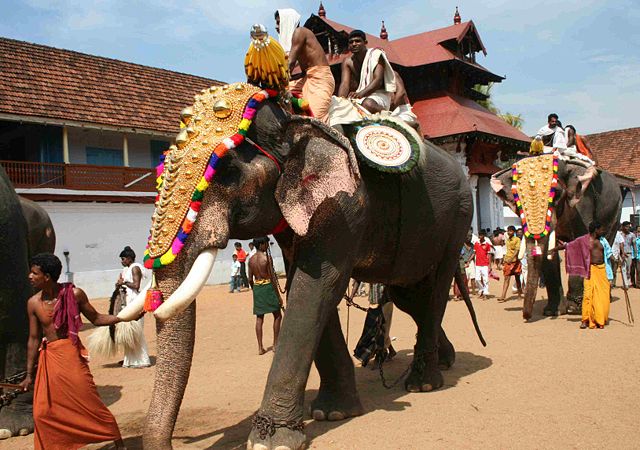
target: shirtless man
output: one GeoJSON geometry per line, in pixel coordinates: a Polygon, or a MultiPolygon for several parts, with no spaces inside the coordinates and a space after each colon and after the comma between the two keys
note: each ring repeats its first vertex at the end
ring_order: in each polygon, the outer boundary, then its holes
{"type": "Polygon", "coordinates": [[[84,291],[69,284],[61,284],[57,282],[62,269],[61,261],[53,254],[38,254],[32,259],[29,281],[38,292],[28,300],[29,335],[27,347],[27,376],[20,386],[26,391],[34,381],[34,365],[40,343],[38,371],[35,379],[33,409],[35,429],[35,448],[79,448],[91,443],[113,439],[118,449],[124,447],[116,421],[99,397],[86,361],[86,351],[79,340],[78,333],[82,323],[78,313],[82,313],[94,326],[109,326],[121,321],[115,315],[99,314],[89,302],[84,291]]]}
{"type": "Polygon", "coordinates": [[[554,250],[571,249],[572,245],[579,247],[586,245],[590,249],[589,256],[589,277],[584,279],[584,292],[583,296],[581,329],[590,328],[603,328],[608,321],[608,317],[610,306],[610,282],[613,278],[611,263],[612,251],[605,237],[606,229],[599,222],[594,222],[589,225],[588,234],[567,243],[560,241],[554,250]]]}
{"type": "Polygon", "coordinates": [[[266,353],[263,344],[263,327],[264,315],[271,313],[274,315],[274,323],[273,327],[274,341],[274,352],[276,346],[282,319],[280,300],[276,294],[275,287],[271,284],[272,264],[266,252],[269,244],[269,239],[266,237],[254,239],[253,242],[257,251],[251,258],[249,262],[249,283],[251,286],[253,294],[253,312],[256,317],[256,323],[255,328],[259,351],[259,355],[266,353]]]}
{"type": "Polygon", "coordinates": [[[360,30],[353,30],[349,35],[348,46],[352,55],[342,62],[341,81],[337,96],[347,98],[360,99],[363,107],[372,114],[391,109],[392,95],[396,90],[393,72],[382,49],[371,49],[376,52],[369,51],[365,33],[360,30]],[[378,58],[373,71],[369,72],[366,80],[362,80],[363,67],[369,67],[374,65],[368,60],[371,58],[378,58]],[[389,79],[384,79],[387,71],[391,72],[389,79]],[[356,91],[352,91],[352,81],[354,86],[357,86],[356,91]]]}
{"type": "Polygon", "coordinates": [[[392,116],[400,119],[411,126],[417,129],[420,126],[416,115],[413,113],[409,98],[403,81],[398,72],[394,70],[396,86],[396,90],[393,96],[390,109],[392,112],[392,116]]]}
{"type": "MultiPolygon", "coordinates": [[[[324,51],[313,32],[307,28],[299,26],[300,16],[294,9],[281,9],[275,12],[276,29],[280,37],[279,41],[288,54],[289,70],[291,75],[298,64],[302,72],[301,76],[290,83],[290,91],[295,94],[299,94],[308,101],[312,112],[316,118],[325,122],[327,121],[330,102],[335,89],[335,81],[331,71],[324,51]]],[[[296,77],[292,75],[292,80],[296,77]]]]}

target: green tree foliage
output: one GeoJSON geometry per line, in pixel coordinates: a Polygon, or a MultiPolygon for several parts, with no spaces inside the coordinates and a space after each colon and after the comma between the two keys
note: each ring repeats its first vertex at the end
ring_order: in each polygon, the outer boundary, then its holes
{"type": "Polygon", "coordinates": [[[487,85],[475,85],[473,89],[487,97],[484,99],[480,99],[476,100],[476,103],[502,118],[505,122],[514,127],[521,130],[524,124],[524,120],[521,114],[513,114],[508,112],[503,114],[500,112],[499,108],[496,107],[491,98],[494,83],[490,83],[487,85]]]}

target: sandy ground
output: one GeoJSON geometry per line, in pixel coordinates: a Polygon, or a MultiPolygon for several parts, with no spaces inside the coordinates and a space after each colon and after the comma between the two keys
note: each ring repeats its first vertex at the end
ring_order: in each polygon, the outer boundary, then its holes
{"type": "MultiPolygon", "coordinates": [[[[640,327],[628,327],[623,290],[615,288],[609,326],[604,330],[578,330],[578,316],[541,317],[545,294],[540,290],[533,323],[523,324],[521,318],[521,302],[514,298],[506,303],[498,303],[494,297],[484,301],[473,299],[488,346],[483,348],[476,337],[463,302],[449,302],[444,326],[457,351],[457,361],[452,369],[444,373],[445,387],[433,393],[406,393],[401,384],[389,391],[381,386],[378,372],[357,366],[356,375],[359,389],[366,412],[363,416],[340,422],[316,422],[307,418],[307,433],[310,449],[359,449],[374,446],[385,449],[431,448],[639,448],[640,442],[638,380],[640,376],[640,327]]],[[[174,448],[213,449],[244,448],[253,412],[259,407],[273,352],[258,357],[250,292],[229,295],[226,286],[206,287],[198,302],[197,337],[192,373],[174,435],[174,448]]],[[[123,369],[113,360],[94,358],[91,366],[100,394],[118,420],[128,448],[140,448],[144,418],[151,394],[154,369],[123,369]]],[[[387,378],[396,378],[410,363],[416,327],[408,316],[396,310],[391,333],[398,356],[386,366],[387,378]]],[[[349,346],[352,350],[360,335],[365,314],[351,307],[349,325],[349,346]]],[[[17,450],[33,448],[30,436],[0,442],[0,448],[17,450]]],[[[319,382],[317,371],[312,367],[306,393],[306,405],[315,397],[319,382]]],[[[153,318],[148,317],[145,330],[152,356],[156,347],[153,318]]],[[[640,290],[632,290],[631,301],[640,320],[640,290]]],[[[347,306],[340,307],[343,330],[347,330],[347,306]]],[[[264,344],[271,344],[271,321],[268,317],[264,344]]],[[[99,309],[105,310],[107,302],[103,299],[94,302],[99,309]]],[[[501,286],[493,282],[490,292],[497,294],[501,286]]],[[[85,338],[93,331],[87,328],[81,335],[85,338]]],[[[89,448],[107,448],[103,445],[93,445],[89,448]]]]}

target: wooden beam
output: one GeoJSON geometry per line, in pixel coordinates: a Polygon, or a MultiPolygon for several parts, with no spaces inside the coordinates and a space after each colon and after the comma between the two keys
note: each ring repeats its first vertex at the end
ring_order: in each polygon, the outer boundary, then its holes
{"type": "Polygon", "coordinates": [[[71,163],[70,162],[69,150],[68,135],[68,129],[66,125],[62,127],[62,131],[63,157],[63,162],[67,164],[71,163]]]}

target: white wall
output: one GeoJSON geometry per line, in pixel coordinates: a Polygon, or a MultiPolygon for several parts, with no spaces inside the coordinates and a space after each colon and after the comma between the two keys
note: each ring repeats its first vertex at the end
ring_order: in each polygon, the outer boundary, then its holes
{"type": "MultiPolygon", "coordinates": [[[[57,235],[56,254],[63,262],[63,281],[66,281],[67,266],[63,252],[69,251],[69,267],[75,284],[85,290],[90,298],[110,296],[122,267],[118,255],[127,244],[136,252],[138,262],[141,262],[147,239],[154,205],[148,204],[51,202],[38,202],[49,213],[57,235]]],[[[229,268],[235,240],[231,240],[226,249],[219,251],[213,270],[207,284],[227,283],[229,279],[229,268]]],[[[272,250],[277,271],[283,271],[284,267],[281,252],[273,238],[272,250]]],[[[248,241],[242,241],[244,249],[248,250],[248,241]]]]}
{"type": "MultiPolygon", "coordinates": [[[[631,221],[631,216],[633,213],[633,209],[632,196],[631,192],[627,193],[623,202],[621,218],[621,222],[626,221],[631,221]]],[[[635,188],[634,192],[636,203],[636,213],[640,211],[640,205],[637,204],[640,199],[640,188],[635,188]]]]}

